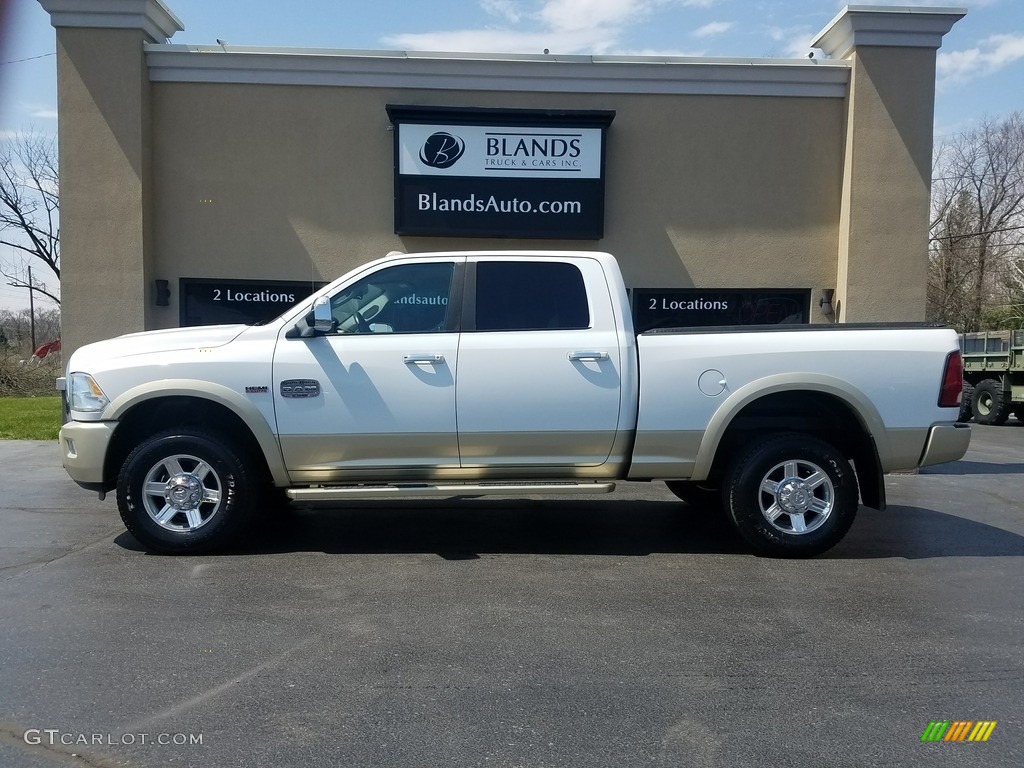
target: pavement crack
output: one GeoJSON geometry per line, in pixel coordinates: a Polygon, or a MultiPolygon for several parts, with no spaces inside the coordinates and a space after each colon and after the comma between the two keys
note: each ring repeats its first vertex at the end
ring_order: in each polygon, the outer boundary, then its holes
{"type": "Polygon", "coordinates": [[[142,730],[156,722],[179,714],[220,695],[234,687],[251,679],[268,670],[279,665],[289,657],[320,640],[322,636],[319,632],[277,654],[272,658],[203,692],[157,712],[143,720],[125,726],[122,730],[129,732],[142,730]]]}
{"type": "Polygon", "coordinates": [[[0,573],[15,570],[16,572],[3,577],[0,582],[7,582],[34,571],[72,555],[83,551],[108,539],[119,532],[121,528],[112,528],[100,537],[80,545],[74,546],[58,555],[28,561],[0,567],[0,573]]]}

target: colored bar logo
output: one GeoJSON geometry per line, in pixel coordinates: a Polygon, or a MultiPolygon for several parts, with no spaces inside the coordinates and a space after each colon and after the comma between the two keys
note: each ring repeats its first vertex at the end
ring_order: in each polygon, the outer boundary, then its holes
{"type": "Polygon", "coordinates": [[[941,741],[950,742],[983,742],[988,740],[997,724],[997,721],[931,721],[925,729],[920,738],[920,742],[937,742],[941,741]]]}

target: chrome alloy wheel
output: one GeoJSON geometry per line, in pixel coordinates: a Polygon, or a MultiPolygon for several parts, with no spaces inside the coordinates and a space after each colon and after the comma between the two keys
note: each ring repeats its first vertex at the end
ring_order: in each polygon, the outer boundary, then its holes
{"type": "Polygon", "coordinates": [[[217,513],[221,505],[223,487],[221,479],[208,463],[194,456],[179,454],[162,459],[149,470],[142,485],[143,505],[148,515],[156,524],[169,531],[185,533],[195,531],[208,523],[217,513]]]}
{"type": "Polygon", "coordinates": [[[814,463],[804,460],[790,460],[778,464],[766,473],[760,484],[759,501],[761,513],[771,526],[782,533],[800,535],[812,532],[825,523],[835,506],[835,489],[829,475],[814,463]]]}

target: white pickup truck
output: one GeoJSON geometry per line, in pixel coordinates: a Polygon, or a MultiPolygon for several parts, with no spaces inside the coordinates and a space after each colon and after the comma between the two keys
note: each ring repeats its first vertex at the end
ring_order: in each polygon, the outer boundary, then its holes
{"type": "Polygon", "coordinates": [[[837,543],[851,526],[860,502],[884,509],[884,473],[959,459],[967,450],[971,430],[957,421],[962,382],[961,356],[954,331],[927,327],[804,326],[658,330],[635,336],[625,286],[614,257],[603,253],[546,251],[393,254],[352,271],[266,325],[197,327],[132,334],[84,346],[70,358],[64,384],[68,418],[60,433],[65,468],[79,485],[103,494],[116,488],[119,511],[129,531],[151,551],[204,552],[226,544],[259,511],[285,499],[340,502],[355,497],[518,495],[612,491],[615,480],[665,480],[677,497],[724,511],[738,533],[760,553],[790,556],[815,556],[837,543]]]}

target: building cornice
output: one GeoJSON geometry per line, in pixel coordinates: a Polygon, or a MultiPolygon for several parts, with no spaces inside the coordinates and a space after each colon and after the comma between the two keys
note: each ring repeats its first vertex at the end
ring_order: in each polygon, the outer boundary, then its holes
{"type": "Polygon", "coordinates": [[[55,28],[70,27],[118,29],[138,29],[144,31],[151,41],[159,43],[171,38],[175,33],[184,29],[182,22],[159,0],[39,0],[40,4],[50,15],[52,24],[55,28]]]}
{"type": "Polygon", "coordinates": [[[424,52],[363,51],[146,44],[145,49],[151,82],[235,83],[461,90],[575,93],[696,94],[760,96],[845,97],[849,80],[849,64],[841,61],[757,59],[715,59],[671,57],[563,56],[520,54],[447,54],[424,52]]]}
{"type": "Polygon", "coordinates": [[[943,7],[850,5],[843,9],[819,34],[812,43],[813,47],[820,48],[833,59],[846,59],[857,47],[868,46],[937,49],[954,24],[968,12],[965,8],[943,7]]]}

